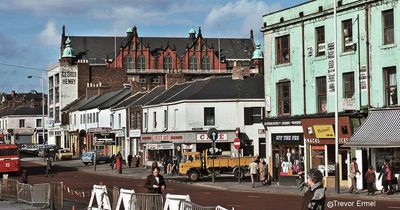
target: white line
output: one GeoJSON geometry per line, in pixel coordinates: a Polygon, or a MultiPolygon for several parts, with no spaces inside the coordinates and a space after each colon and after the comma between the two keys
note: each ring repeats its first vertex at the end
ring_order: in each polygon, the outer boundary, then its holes
{"type": "Polygon", "coordinates": [[[400,209],[400,207],[387,207],[390,209],[400,209]]]}

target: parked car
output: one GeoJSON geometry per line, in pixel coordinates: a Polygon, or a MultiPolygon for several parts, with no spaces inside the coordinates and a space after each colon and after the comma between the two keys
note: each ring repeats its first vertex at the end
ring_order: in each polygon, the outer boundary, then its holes
{"type": "Polygon", "coordinates": [[[90,151],[88,152],[83,152],[81,158],[82,162],[86,165],[88,165],[90,163],[95,163],[93,162],[94,158],[94,154],[96,153],[96,164],[103,163],[109,163],[111,160],[109,156],[104,154],[100,151],[90,151]]]}
{"type": "Polygon", "coordinates": [[[39,149],[38,154],[39,157],[43,157],[45,153],[45,150],[47,150],[51,153],[50,154],[56,153],[57,150],[61,149],[61,147],[54,145],[45,145],[39,149]]]}
{"type": "Polygon", "coordinates": [[[58,149],[58,150],[55,155],[55,156],[57,160],[68,160],[72,159],[73,154],[69,149],[65,148],[63,149],[58,149]]]}
{"type": "Polygon", "coordinates": [[[31,145],[26,145],[26,146],[21,148],[20,151],[21,152],[33,155],[38,155],[39,150],[44,146],[40,144],[29,144],[31,145]]]}

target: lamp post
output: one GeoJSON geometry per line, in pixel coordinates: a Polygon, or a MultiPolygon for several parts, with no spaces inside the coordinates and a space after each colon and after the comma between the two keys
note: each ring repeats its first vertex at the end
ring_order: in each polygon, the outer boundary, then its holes
{"type": "Polygon", "coordinates": [[[333,0],[333,8],[334,12],[333,16],[334,26],[334,60],[335,80],[335,85],[334,83],[335,91],[335,121],[335,189],[337,194],[341,193],[340,192],[340,188],[339,167],[339,143],[338,138],[339,132],[338,134],[339,129],[338,104],[338,70],[337,49],[337,0],[333,0]]]}
{"type": "Polygon", "coordinates": [[[46,144],[45,137],[45,126],[44,119],[45,119],[44,115],[45,105],[44,88],[44,77],[42,76],[33,76],[29,75],[31,76],[27,76],[27,78],[37,78],[41,79],[42,98],[42,130],[43,144],[46,144]]]}

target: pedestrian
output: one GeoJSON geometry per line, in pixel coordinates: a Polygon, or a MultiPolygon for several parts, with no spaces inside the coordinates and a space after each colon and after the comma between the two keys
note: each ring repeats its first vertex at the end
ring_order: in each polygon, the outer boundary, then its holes
{"type": "Polygon", "coordinates": [[[375,179],[376,177],[375,172],[372,166],[371,165],[368,169],[368,170],[365,174],[365,178],[367,183],[368,195],[374,195],[374,185],[375,179]]]}
{"type": "Polygon", "coordinates": [[[305,182],[303,172],[300,172],[297,180],[297,184],[300,191],[303,197],[303,200],[301,206],[301,210],[324,210],[325,204],[325,192],[326,190],[323,185],[322,182],[323,177],[322,172],[315,168],[311,168],[307,174],[307,182],[305,182]]]}
{"type": "Polygon", "coordinates": [[[162,161],[163,168],[164,170],[164,174],[167,174],[167,166],[168,158],[167,154],[164,154],[162,161]]]}
{"type": "Polygon", "coordinates": [[[25,169],[23,169],[23,171],[19,180],[20,183],[28,184],[28,179],[27,170],[25,169]]]}
{"type": "Polygon", "coordinates": [[[179,174],[179,165],[178,158],[175,156],[173,156],[172,163],[173,161],[172,171],[172,175],[176,175],[179,174]]]}
{"type": "Polygon", "coordinates": [[[145,184],[145,188],[148,189],[148,193],[153,193],[162,194],[162,193],[166,188],[166,184],[164,179],[162,175],[160,175],[160,168],[157,166],[152,169],[152,173],[148,176],[147,177],[145,184]]]}
{"type": "Polygon", "coordinates": [[[136,163],[136,167],[139,167],[140,165],[140,159],[141,161],[140,155],[138,155],[136,161],[135,165],[136,163]]]}
{"type": "Polygon", "coordinates": [[[268,166],[265,161],[264,159],[262,162],[259,163],[261,163],[259,167],[260,175],[260,180],[264,186],[265,185],[266,185],[268,177],[268,166]]]}
{"type": "Polygon", "coordinates": [[[250,176],[251,176],[252,188],[255,188],[255,182],[257,177],[258,163],[257,165],[256,160],[254,160],[249,164],[250,176]]]}
{"type": "Polygon", "coordinates": [[[152,172],[154,168],[158,167],[158,162],[157,161],[153,161],[151,166],[151,170],[152,172]]]}
{"type": "Polygon", "coordinates": [[[167,173],[168,175],[172,175],[172,168],[173,164],[172,159],[173,158],[169,157],[167,163],[167,173]]]}
{"type": "Polygon", "coordinates": [[[350,172],[349,176],[351,179],[351,187],[349,188],[349,192],[351,193],[355,192],[357,195],[359,192],[359,190],[357,188],[357,174],[361,174],[358,168],[357,159],[358,158],[353,157],[352,160],[350,167],[350,172]]]}
{"type": "Polygon", "coordinates": [[[46,177],[50,176],[48,175],[53,176],[52,169],[53,171],[52,166],[51,160],[50,157],[51,159],[50,155],[48,158],[47,156],[47,160],[46,173],[46,177]]]}
{"type": "Polygon", "coordinates": [[[114,170],[115,156],[113,153],[110,158],[110,166],[112,170],[114,170]]]}
{"type": "Polygon", "coordinates": [[[116,164],[116,169],[119,174],[122,174],[122,156],[120,152],[118,152],[115,158],[116,164]]]}
{"type": "Polygon", "coordinates": [[[390,160],[386,159],[383,164],[381,168],[379,176],[378,175],[378,180],[382,178],[383,193],[387,194],[391,194],[393,193],[392,178],[395,176],[391,167],[390,160]]]}
{"type": "Polygon", "coordinates": [[[133,157],[130,153],[127,158],[128,162],[129,169],[130,167],[131,169],[132,159],[133,161],[133,157]]]}

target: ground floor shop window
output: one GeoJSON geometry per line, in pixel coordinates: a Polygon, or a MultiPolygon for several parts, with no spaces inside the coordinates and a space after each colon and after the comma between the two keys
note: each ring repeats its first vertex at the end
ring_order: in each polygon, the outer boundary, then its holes
{"type": "Polygon", "coordinates": [[[325,176],[335,176],[335,157],[334,153],[335,149],[334,145],[311,145],[311,167],[309,168],[316,168],[322,172],[325,176]],[[326,169],[325,156],[327,156],[327,173],[329,174],[325,174],[326,172],[325,167],[326,169]]]}
{"type": "Polygon", "coordinates": [[[298,145],[278,145],[280,146],[275,145],[273,150],[274,160],[274,167],[275,175],[284,176],[289,176],[296,175],[300,172],[304,170],[304,149],[298,145]]]}
{"type": "Polygon", "coordinates": [[[391,160],[390,161],[392,165],[393,171],[396,175],[397,174],[400,172],[399,170],[400,162],[399,156],[400,158],[400,148],[380,148],[376,149],[376,166],[378,173],[381,166],[382,166],[385,159],[391,160]]]}
{"type": "Polygon", "coordinates": [[[166,156],[167,157],[172,157],[172,150],[148,150],[148,160],[151,161],[155,161],[162,162],[164,157],[166,156]]]}

